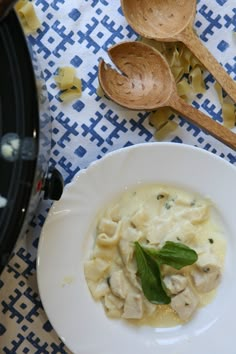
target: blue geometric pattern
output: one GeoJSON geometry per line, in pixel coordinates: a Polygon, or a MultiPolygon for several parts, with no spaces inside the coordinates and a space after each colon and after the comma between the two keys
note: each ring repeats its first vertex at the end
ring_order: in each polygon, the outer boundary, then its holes
{"type": "MultiPolygon", "coordinates": [[[[36,34],[28,36],[29,41],[37,55],[45,78],[49,98],[52,121],[52,146],[50,163],[62,173],[65,183],[69,183],[80,170],[87,167],[91,162],[102,157],[110,151],[137,143],[154,141],[154,131],[148,120],[148,113],[129,111],[119,107],[107,99],[97,96],[98,81],[97,74],[100,57],[108,60],[106,52],[109,47],[124,40],[135,40],[138,36],[129,26],[123,16],[119,0],[69,0],[35,0],[34,4],[42,25],[36,34]],[[61,102],[54,78],[59,66],[73,65],[76,70],[77,76],[81,78],[83,92],[81,98],[66,104],[61,102]]],[[[36,278],[36,255],[39,236],[50,206],[49,202],[41,202],[36,214],[23,239],[16,248],[14,255],[0,278],[0,353],[12,354],[31,353],[56,354],[70,352],[56,335],[44,312],[38,293],[36,278]]],[[[236,36],[231,35],[236,31],[236,7],[235,0],[198,0],[195,28],[200,38],[233,78],[236,79],[236,36]]],[[[165,139],[174,142],[195,145],[220,156],[236,166],[236,154],[213,138],[187,122],[184,118],[175,116],[173,119],[178,123],[178,128],[165,139]]],[[[222,113],[214,87],[214,78],[206,71],[205,76],[207,92],[194,98],[192,104],[217,121],[222,122],[222,113]]]]}

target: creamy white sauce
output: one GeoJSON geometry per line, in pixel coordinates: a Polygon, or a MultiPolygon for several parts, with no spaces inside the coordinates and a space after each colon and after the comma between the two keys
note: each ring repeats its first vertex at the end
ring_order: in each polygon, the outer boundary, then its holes
{"type": "MultiPolygon", "coordinates": [[[[136,240],[149,246],[160,247],[168,240],[185,243],[199,254],[206,251],[214,254],[218,260],[218,264],[223,272],[226,244],[223,227],[210,200],[197,194],[173,187],[162,185],[141,185],[135,189],[126,191],[110,205],[99,213],[97,221],[97,229],[94,249],[92,251],[90,260],[85,265],[85,274],[90,291],[96,300],[101,300],[109,317],[125,317],[124,312],[125,297],[121,298],[112,292],[108,280],[114,272],[121,270],[127,275],[129,273],[127,289],[128,293],[142,294],[143,308],[143,318],[131,319],[129,322],[140,325],[147,324],[152,326],[161,327],[175,326],[182,322],[170,305],[151,305],[152,311],[148,314],[145,297],[138,287],[140,282],[137,276],[134,282],[130,277],[136,270],[135,260],[133,255],[129,261],[124,261],[126,254],[121,253],[121,245],[123,241],[128,240],[127,247],[136,240]],[[96,260],[100,262],[95,265],[96,260]]],[[[194,265],[177,271],[165,265],[162,270],[163,274],[181,274],[186,276],[191,287],[199,298],[199,308],[208,304],[214,298],[216,291],[215,289],[207,293],[200,293],[195,289],[190,275],[194,265]]]]}

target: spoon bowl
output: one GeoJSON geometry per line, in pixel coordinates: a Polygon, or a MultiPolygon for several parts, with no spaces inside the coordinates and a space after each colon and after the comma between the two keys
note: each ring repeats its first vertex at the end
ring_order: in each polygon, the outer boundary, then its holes
{"type": "Polygon", "coordinates": [[[175,88],[175,83],[169,65],[163,56],[150,47],[137,42],[124,42],[111,47],[108,51],[110,58],[119,70],[119,72],[108,65],[103,61],[100,62],[99,71],[99,80],[107,96],[121,105],[134,110],[153,110],[159,107],[166,105],[171,93],[175,88]]]}
{"type": "Polygon", "coordinates": [[[116,69],[107,64],[102,59],[100,62],[98,75],[100,84],[104,91],[106,96],[121,106],[134,110],[145,110],[150,111],[155,110],[161,107],[169,106],[179,113],[185,116],[188,120],[227,145],[236,151],[236,135],[228,129],[216,122],[205,114],[186,103],[183,99],[178,96],[175,81],[169,66],[165,58],[155,49],[141,42],[124,42],[111,47],[108,51],[109,56],[115,65],[116,69]]]}
{"type": "Polygon", "coordinates": [[[196,11],[196,0],[175,0],[174,2],[171,0],[148,0],[150,1],[144,0],[135,1],[129,0],[122,0],[121,2],[124,14],[127,20],[134,30],[143,36],[149,38],[154,38],[160,40],[172,40],[177,34],[182,32],[186,27],[192,24],[196,11]]]}

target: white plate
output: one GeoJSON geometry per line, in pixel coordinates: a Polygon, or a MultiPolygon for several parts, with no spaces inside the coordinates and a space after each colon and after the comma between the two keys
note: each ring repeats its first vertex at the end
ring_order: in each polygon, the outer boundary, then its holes
{"type": "Polygon", "coordinates": [[[137,145],[110,153],[79,174],[70,185],[66,186],[62,199],[54,204],[45,223],[39,244],[37,266],[38,282],[41,298],[48,317],[58,334],[68,347],[76,354],[173,354],[223,354],[235,354],[235,330],[234,321],[236,313],[236,244],[236,168],[220,158],[203,150],[185,145],[169,143],[151,143],[137,145]],[[208,196],[215,202],[226,229],[228,246],[226,257],[226,265],[222,282],[213,302],[199,311],[192,321],[185,325],[172,328],[135,327],[127,324],[123,321],[107,319],[101,304],[93,301],[86,284],[83,269],[83,264],[91,247],[92,238],[88,231],[99,209],[125,189],[137,184],[155,182],[175,185],[208,196]]]}

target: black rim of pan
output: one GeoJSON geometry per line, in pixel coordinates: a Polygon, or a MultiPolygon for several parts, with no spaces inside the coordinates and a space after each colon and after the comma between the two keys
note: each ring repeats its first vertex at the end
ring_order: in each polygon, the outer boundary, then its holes
{"type": "Polygon", "coordinates": [[[20,145],[17,156],[14,161],[7,160],[3,155],[1,149],[0,158],[0,196],[4,197],[7,201],[6,207],[0,208],[0,272],[10,256],[22,228],[30,201],[36,170],[39,145],[39,119],[37,93],[35,78],[32,64],[27,43],[20,24],[14,11],[11,11],[7,17],[0,24],[0,143],[2,147],[5,138],[10,136],[17,137],[20,145]],[[30,159],[27,155],[29,149],[32,149],[30,159]]]}

